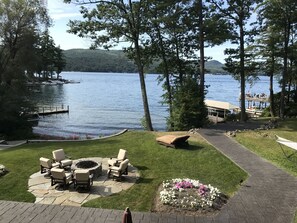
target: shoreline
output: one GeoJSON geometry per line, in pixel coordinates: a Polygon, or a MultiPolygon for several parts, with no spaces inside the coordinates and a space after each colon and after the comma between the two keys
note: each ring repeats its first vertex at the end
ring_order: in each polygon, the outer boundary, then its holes
{"type": "Polygon", "coordinates": [[[30,143],[34,143],[53,142],[81,142],[92,141],[109,138],[121,135],[130,130],[126,129],[123,129],[123,130],[117,133],[110,135],[102,137],[98,137],[89,139],[61,139],[61,137],[51,136],[47,135],[46,137],[49,139],[32,139],[13,141],[6,141],[5,140],[6,144],[0,144],[0,150],[2,150],[11,148],[26,144],[30,143]]]}
{"type": "Polygon", "coordinates": [[[111,134],[113,135],[104,136],[100,137],[100,136],[92,138],[87,138],[83,139],[77,138],[74,139],[70,137],[70,138],[63,137],[59,137],[47,135],[43,135],[46,137],[48,137],[48,139],[35,139],[27,140],[27,143],[31,143],[48,142],[79,142],[90,141],[104,139],[113,137],[121,135],[130,130],[126,129],[123,129],[123,130],[117,133],[111,134]]]}

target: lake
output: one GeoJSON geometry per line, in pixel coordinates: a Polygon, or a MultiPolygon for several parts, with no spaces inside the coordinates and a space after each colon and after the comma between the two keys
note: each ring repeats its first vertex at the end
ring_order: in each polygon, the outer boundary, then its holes
{"type": "MultiPolygon", "coordinates": [[[[39,121],[38,126],[34,127],[34,132],[40,134],[70,137],[82,137],[80,138],[109,135],[118,132],[126,128],[138,130],[142,129],[141,122],[143,115],[143,108],[140,85],[138,74],[98,73],[76,72],[61,72],[62,78],[75,81],[80,83],[57,85],[43,85],[36,87],[33,99],[37,102],[39,106],[54,106],[69,105],[70,111],[66,114],[58,114],[41,117],[39,121]]],[[[229,75],[211,75],[207,74],[205,79],[208,86],[207,99],[230,102],[235,105],[239,105],[239,95],[240,91],[239,82],[235,80],[229,75]]],[[[155,130],[166,130],[167,107],[161,104],[163,91],[157,80],[158,75],[150,74],[146,76],[146,84],[149,103],[153,126],[155,130]]],[[[255,93],[262,93],[269,94],[269,78],[262,76],[252,87],[246,86],[246,92],[255,93]]],[[[280,91],[276,80],[275,81],[275,91],[280,91]]]]}

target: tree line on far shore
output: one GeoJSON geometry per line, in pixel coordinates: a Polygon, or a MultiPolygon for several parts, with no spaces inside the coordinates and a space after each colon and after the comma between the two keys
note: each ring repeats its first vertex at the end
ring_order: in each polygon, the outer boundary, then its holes
{"type": "MultiPolygon", "coordinates": [[[[126,73],[137,73],[137,67],[133,61],[127,57],[124,51],[120,50],[104,50],[96,49],[98,50],[82,49],[71,49],[63,51],[65,57],[66,65],[63,71],[69,71],[92,72],[103,72],[126,73]]],[[[205,66],[208,73],[215,74],[228,74],[223,68],[224,65],[218,61],[214,60],[209,60],[211,61],[207,61],[205,66]]],[[[158,73],[157,67],[160,62],[155,62],[147,68],[147,73],[158,73]]]]}

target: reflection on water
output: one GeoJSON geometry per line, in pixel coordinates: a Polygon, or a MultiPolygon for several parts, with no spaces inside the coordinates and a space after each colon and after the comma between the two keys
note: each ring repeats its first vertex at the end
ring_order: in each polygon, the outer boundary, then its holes
{"type": "MultiPolygon", "coordinates": [[[[69,105],[70,109],[69,114],[59,114],[41,117],[38,126],[33,129],[35,133],[70,137],[75,136],[79,136],[83,137],[88,136],[108,135],[119,131],[126,128],[131,129],[142,129],[141,122],[143,115],[143,107],[139,79],[138,74],[98,73],[70,72],[63,72],[61,76],[65,79],[81,82],[78,84],[70,84],[50,86],[45,85],[39,86],[34,90],[33,100],[37,102],[39,106],[45,105],[60,106],[63,104],[65,106],[69,105]]],[[[238,98],[240,90],[238,82],[228,75],[206,75],[206,85],[210,85],[206,98],[216,100],[229,102],[238,106],[238,98]]],[[[163,91],[161,85],[158,86],[157,75],[146,75],[146,85],[153,125],[155,130],[165,130],[166,126],[167,108],[161,103],[163,91]]],[[[252,93],[269,93],[269,80],[266,76],[252,88],[246,88],[252,93]]]]}
{"type": "Polygon", "coordinates": [[[64,90],[64,86],[62,85],[35,85],[33,88],[33,93],[31,97],[34,102],[39,106],[44,106],[59,105],[59,106],[63,104],[65,100],[64,90]]]}

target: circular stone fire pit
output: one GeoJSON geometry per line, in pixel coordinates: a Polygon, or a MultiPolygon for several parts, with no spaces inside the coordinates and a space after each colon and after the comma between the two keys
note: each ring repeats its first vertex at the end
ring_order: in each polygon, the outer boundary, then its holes
{"type": "Polygon", "coordinates": [[[74,170],[79,169],[85,169],[89,170],[90,174],[93,174],[93,177],[96,178],[101,175],[102,171],[102,165],[94,161],[90,160],[81,160],[77,162],[74,167],[74,170]]]}

